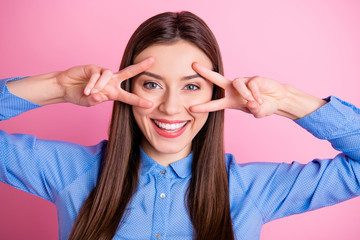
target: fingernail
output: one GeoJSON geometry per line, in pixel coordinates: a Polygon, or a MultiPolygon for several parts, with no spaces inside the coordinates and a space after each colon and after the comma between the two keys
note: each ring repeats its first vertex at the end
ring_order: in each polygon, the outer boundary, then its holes
{"type": "Polygon", "coordinates": [[[146,60],[150,63],[151,63],[155,61],[155,58],[154,57],[150,57],[146,60]]]}
{"type": "Polygon", "coordinates": [[[153,103],[149,101],[145,104],[148,105],[145,107],[150,108],[153,106],[153,103]]]}
{"type": "Polygon", "coordinates": [[[89,95],[90,93],[90,89],[88,89],[85,91],[85,95],[89,95]]]}
{"type": "Polygon", "coordinates": [[[262,98],[258,98],[258,102],[260,105],[264,103],[263,102],[262,98]]]}
{"type": "Polygon", "coordinates": [[[92,94],[98,93],[100,91],[97,89],[93,89],[92,92],[92,94]]]}
{"type": "Polygon", "coordinates": [[[197,107],[196,106],[192,106],[189,108],[191,112],[195,112],[194,113],[198,111],[197,107]]]}

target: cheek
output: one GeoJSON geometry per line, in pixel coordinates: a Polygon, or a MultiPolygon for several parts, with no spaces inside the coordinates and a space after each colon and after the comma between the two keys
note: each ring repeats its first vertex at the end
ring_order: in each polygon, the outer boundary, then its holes
{"type": "Polygon", "coordinates": [[[138,107],[134,107],[133,105],[132,109],[133,115],[134,117],[136,122],[141,129],[144,124],[143,125],[143,120],[151,111],[151,110],[143,108],[138,107]]]}
{"type": "Polygon", "coordinates": [[[207,84],[204,88],[203,86],[203,90],[198,94],[198,98],[201,99],[202,99],[203,102],[207,102],[211,100],[213,95],[213,84],[209,83],[207,83],[207,84]]]}
{"type": "MultiPolygon", "coordinates": [[[[211,101],[212,97],[212,93],[202,92],[200,92],[194,95],[188,96],[186,99],[186,104],[187,108],[188,108],[195,105],[207,103],[207,102],[211,101]]],[[[198,114],[195,114],[200,116],[198,117],[202,117],[198,114]]]]}
{"type": "Polygon", "coordinates": [[[203,127],[207,120],[209,115],[208,113],[196,113],[198,114],[193,114],[193,118],[195,119],[195,126],[194,126],[197,130],[198,131],[203,127]]]}
{"type": "Polygon", "coordinates": [[[210,101],[211,101],[213,93],[213,84],[209,83],[202,85],[200,90],[188,93],[185,98],[187,107],[193,106],[199,104],[206,103],[210,101]]]}
{"type": "MultiPolygon", "coordinates": [[[[141,86],[135,85],[134,87],[133,85],[132,93],[133,93],[140,97],[153,102],[154,104],[154,106],[158,104],[161,98],[161,92],[159,91],[152,91],[154,92],[144,91],[145,90],[141,89],[141,86]]],[[[133,109],[135,108],[134,106],[133,109]]]]}

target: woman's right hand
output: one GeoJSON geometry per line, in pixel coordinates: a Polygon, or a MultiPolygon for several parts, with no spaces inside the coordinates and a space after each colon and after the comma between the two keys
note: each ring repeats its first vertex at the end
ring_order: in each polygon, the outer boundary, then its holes
{"type": "Polygon", "coordinates": [[[120,101],[128,104],[146,108],[152,107],[152,102],[139,97],[132,93],[128,92],[121,88],[121,83],[126,80],[131,78],[148,69],[154,63],[154,58],[149,58],[137,64],[132,65],[116,73],[104,68],[94,65],[77,66],[61,72],[56,75],[56,82],[60,85],[64,93],[64,101],[83,106],[92,106],[105,101],[120,101]]]}

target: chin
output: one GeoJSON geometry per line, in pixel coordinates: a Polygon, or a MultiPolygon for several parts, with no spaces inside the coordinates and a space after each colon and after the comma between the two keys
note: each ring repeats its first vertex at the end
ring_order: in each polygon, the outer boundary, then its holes
{"type": "MultiPolygon", "coordinates": [[[[158,153],[165,154],[178,154],[182,152],[185,152],[186,150],[186,146],[184,147],[180,147],[179,145],[175,146],[168,146],[172,144],[168,144],[167,146],[155,147],[154,148],[158,153]]],[[[190,154],[190,151],[189,152],[190,154]]]]}
{"type": "Polygon", "coordinates": [[[145,152],[151,157],[155,160],[162,159],[166,159],[179,160],[189,155],[191,151],[191,142],[189,143],[182,143],[178,141],[157,141],[153,142],[149,141],[145,141],[142,145],[145,152]]]}

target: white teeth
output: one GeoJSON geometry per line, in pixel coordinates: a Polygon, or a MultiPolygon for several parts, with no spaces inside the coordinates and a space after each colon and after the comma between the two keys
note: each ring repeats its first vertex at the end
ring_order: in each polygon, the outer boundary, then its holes
{"type": "Polygon", "coordinates": [[[187,121],[186,121],[182,123],[171,124],[167,123],[160,122],[156,120],[153,121],[157,124],[156,125],[163,129],[168,130],[176,130],[180,128],[181,128],[186,125],[187,121]]]}

